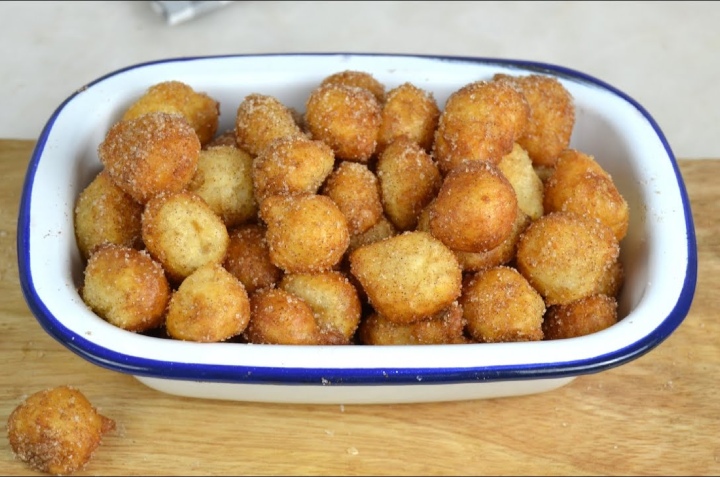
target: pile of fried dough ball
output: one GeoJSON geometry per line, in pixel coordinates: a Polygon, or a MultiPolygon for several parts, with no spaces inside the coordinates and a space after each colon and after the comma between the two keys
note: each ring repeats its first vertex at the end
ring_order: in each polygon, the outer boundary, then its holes
{"type": "Polygon", "coordinates": [[[8,418],[7,426],[9,443],[15,457],[26,463],[34,470],[55,475],[69,475],[86,467],[101,444],[103,436],[115,429],[115,421],[103,415],[94,407],[83,393],[75,387],[62,385],[37,392],[25,398],[13,411],[8,418]]]}
{"type": "Polygon", "coordinates": [[[576,116],[573,97],[558,79],[540,74],[517,75],[500,74],[459,87],[441,107],[432,94],[409,81],[389,89],[368,72],[347,70],[325,77],[308,94],[303,112],[287,106],[276,97],[258,92],[239,98],[234,128],[219,132],[220,105],[213,97],[177,80],[150,85],[108,130],[97,151],[103,168],[78,197],[74,211],[76,240],[86,266],[79,294],[96,315],[125,330],[185,341],[272,344],[339,345],[452,344],[550,340],[588,335],[618,322],[617,299],[625,276],[618,252],[629,223],[628,205],[608,173],[589,153],[569,147],[576,116]]]}

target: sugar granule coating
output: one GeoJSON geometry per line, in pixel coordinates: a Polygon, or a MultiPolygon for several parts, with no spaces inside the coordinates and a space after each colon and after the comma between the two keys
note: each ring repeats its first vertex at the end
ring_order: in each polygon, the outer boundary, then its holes
{"type": "Polygon", "coordinates": [[[238,107],[235,122],[235,131],[237,146],[254,156],[258,156],[275,139],[288,136],[299,136],[304,134],[296,122],[291,109],[284,105],[280,100],[273,96],[255,93],[245,97],[238,107]]]}
{"type": "Polygon", "coordinates": [[[7,421],[8,438],[11,449],[16,457],[26,463],[34,470],[55,475],[69,475],[86,467],[101,444],[103,436],[115,429],[115,421],[100,414],[80,391],[70,386],[60,386],[37,392],[28,397],[13,410],[7,421]]]}

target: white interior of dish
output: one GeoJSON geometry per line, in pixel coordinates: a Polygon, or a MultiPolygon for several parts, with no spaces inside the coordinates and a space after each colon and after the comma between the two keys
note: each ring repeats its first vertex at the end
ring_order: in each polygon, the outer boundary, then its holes
{"type": "Polygon", "coordinates": [[[571,146],[594,156],[612,176],[629,204],[632,217],[628,234],[621,245],[626,281],[620,300],[621,322],[603,332],[569,340],[546,342],[464,345],[460,346],[386,347],[349,346],[337,347],[264,346],[229,343],[202,344],[158,339],[127,332],[108,324],[86,308],[77,291],[82,279],[82,262],[74,240],[73,209],[77,196],[101,168],[96,151],[107,130],[130,103],[155,82],[177,79],[211,95],[221,103],[221,131],[232,126],[237,106],[248,93],[272,94],[289,106],[303,112],[305,99],[324,76],[346,69],[369,71],[389,89],[407,81],[432,92],[441,107],[450,93],[473,80],[488,79],[497,72],[520,75],[534,72],[491,63],[396,56],[317,55],[291,55],[262,57],[225,57],[163,62],[128,69],[108,77],[80,91],[61,108],[49,132],[35,176],[30,213],[30,273],[37,295],[61,326],[99,346],[127,355],[173,362],[279,367],[340,368],[445,368],[552,363],[589,359],[636,344],[659,326],[675,306],[682,288],[688,256],[684,209],[672,162],[661,140],[646,117],[624,98],[592,83],[560,77],[576,101],[576,124],[571,146]]]}

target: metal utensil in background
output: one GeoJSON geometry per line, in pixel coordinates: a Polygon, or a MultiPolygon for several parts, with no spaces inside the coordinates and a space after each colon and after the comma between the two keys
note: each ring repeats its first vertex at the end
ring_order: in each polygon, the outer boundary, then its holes
{"type": "Polygon", "coordinates": [[[233,3],[232,1],[214,1],[205,0],[201,1],[150,1],[153,10],[164,17],[168,25],[175,25],[192,19],[198,16],[218,9],[228,4],[233,3]]]}

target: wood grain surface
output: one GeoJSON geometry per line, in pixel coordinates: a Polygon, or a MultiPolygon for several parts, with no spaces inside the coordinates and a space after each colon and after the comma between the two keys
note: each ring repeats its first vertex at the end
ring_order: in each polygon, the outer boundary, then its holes
{"type": "MultiPolygon", "coordinates": [[[[293,405],[216,401],[177,397],[154,391],[127,375],[99,368],[70,352],[44,332],[26,306],[19,284],[16,254],[16,220],[22,184],[34,141],[0,140],[0,409],[3,427],[10,413],[28,394],[65,383],[79,388],[100,411],[117,422],[117,431],[106,437],[87,467],[74,475],[538,475],[720,475],[720,467],[720,257],[720,159],[679,161],[692,205],[699,251],[699,275],[695,298],[686,320],[664,343],[634,361],[605,372],[583,376],[556,390],[531,396],[458,402],[391,405],[293,405]]],[[[0,475],[38,475],[12,455],[5,430],[0,438],[0,475]]]]}

